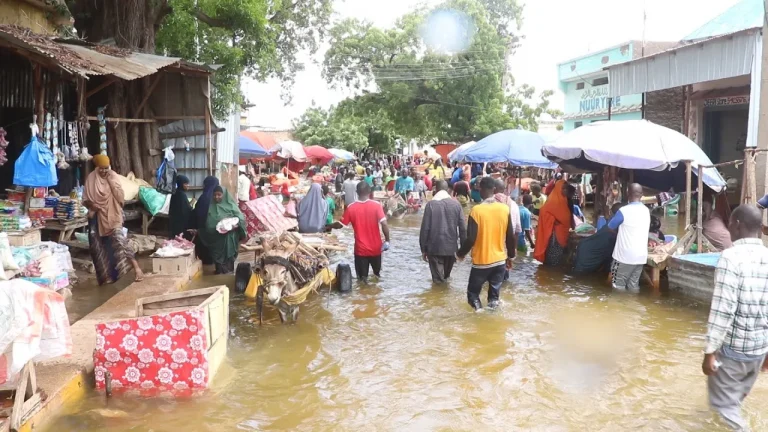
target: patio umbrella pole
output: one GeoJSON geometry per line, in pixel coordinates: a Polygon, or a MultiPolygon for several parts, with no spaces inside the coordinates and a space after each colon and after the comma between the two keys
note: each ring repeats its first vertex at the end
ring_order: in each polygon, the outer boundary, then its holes
{"type": "Polygon", "coordinates": [[[698,167],[698,183],[697,187],[698,192],[697,199],[697,229],[696,233],[697,253],[702,253],[702,243],[703,203],[703,171],[704,167],[700,164],[698,167]]]}
{"type": "Polygon", "coordinates": [[[685,190],[686,197],[685,228],[686,231],[690,225],[691,221],[691,195],[692,191],[691,189],[692,177],[691,160],[685,160],[686,168],[686,192],[685,190]]]}

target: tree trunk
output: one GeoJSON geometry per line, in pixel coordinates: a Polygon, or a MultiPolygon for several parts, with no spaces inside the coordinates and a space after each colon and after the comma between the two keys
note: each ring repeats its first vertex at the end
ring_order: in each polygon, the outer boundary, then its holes
{"type": "MultiPolygon", "coordinates": [[[[155,36],[159,23],[168,11],[167,1],[147,0],[75,0],[70,9],[75,17],[75,24],[79,35],[91,42],[97,43],[113,39],[116,46],[134,51],[155,53],[155,36]]],[[[151,160],[148,150],[155,147],[155,142],[159,137],[154,124],[134,124],[128,134],[125,123],[112,123],[107,126],[108,144],[108,152],[115,170],[124,175],[132,170],[136,176],[151,181],[157,166],[151,160]]],[[[134,112],[148,90],[148,77],[139,82],[127,83],[120,81],[112,85],[108,90],[108,103],[107,112],[109,117],[134,118],[148,118],[145,113],[134,112]]]]}

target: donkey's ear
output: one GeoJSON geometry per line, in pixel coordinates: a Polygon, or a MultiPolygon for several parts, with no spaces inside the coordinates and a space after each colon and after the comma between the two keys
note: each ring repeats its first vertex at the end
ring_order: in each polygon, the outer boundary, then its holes
{"type": "Polygon", "coordinates": [[[263,250],[264,253],[269,252],[272,248],[272,244],[270,240],[266,238],[262,238],[261,243],[263,250]]]}

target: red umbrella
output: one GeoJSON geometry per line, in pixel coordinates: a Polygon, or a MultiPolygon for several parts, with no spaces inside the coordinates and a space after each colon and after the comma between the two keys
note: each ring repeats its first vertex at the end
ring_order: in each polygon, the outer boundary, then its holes
{"type": "Polygon", "coordinates": [[[307,158],[320,165],[324,165],[334,159],[333,154],[329,152],[326,148],[319,146],[308,146],[304,148],[307,158]]]}

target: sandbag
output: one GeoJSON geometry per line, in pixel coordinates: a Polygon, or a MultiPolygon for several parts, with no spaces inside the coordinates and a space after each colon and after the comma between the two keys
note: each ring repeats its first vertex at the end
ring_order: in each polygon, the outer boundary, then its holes
{"type": "Polygon", "coordinates": [[[576,249],[574,256],[574,273],[586,273],[597,272],[605,265],[610,263],[612,259],[612,255],[616,240],[616,234],[605,226],[595,234],[580,241],[576,249]]]}
{"type": "Polygon", "coordinates": [[[9,242],[7,233],[3,232],[0,235],[0,261],[4,270],[19,270],[19,266],[15,261],[9,242]]]}
{"type": "Polygon", "coordinates": [[[166,196],[153,188],[145,187],[140,187],[139,192],[139,198],[145,209],[153,216],[160,212],[165,204],[166,200],[166,196]]]}
{"type": "Polygon", "coordinates": [[[14,170],[13,183],[18,186],[35,187],[49,187],[58,185],[58,179],[56,167],[56,160],[50,149],[35,136],[33,136],[30,142],[24,149],[21,154],[15,162],[14,170]]]}
{"type": "Polygon", "coordinates": [[[127,175],[127,179],[135,183],[140,187],[144,186],[145,187],[151,187],[153,186],[146,181],[140,178],[136,178],[134,173],[132,171],[127,175]]]}
{"type": "MultiPolygon", "coordinates": [[[[130,179],[121,175],[117,174],[118,179],[123,191],[125,201],[134,200],[137,198],[139,191],[139,185],[130,179]]],[[[133,176],[132,171],[128,176],[133,176]]]]}

